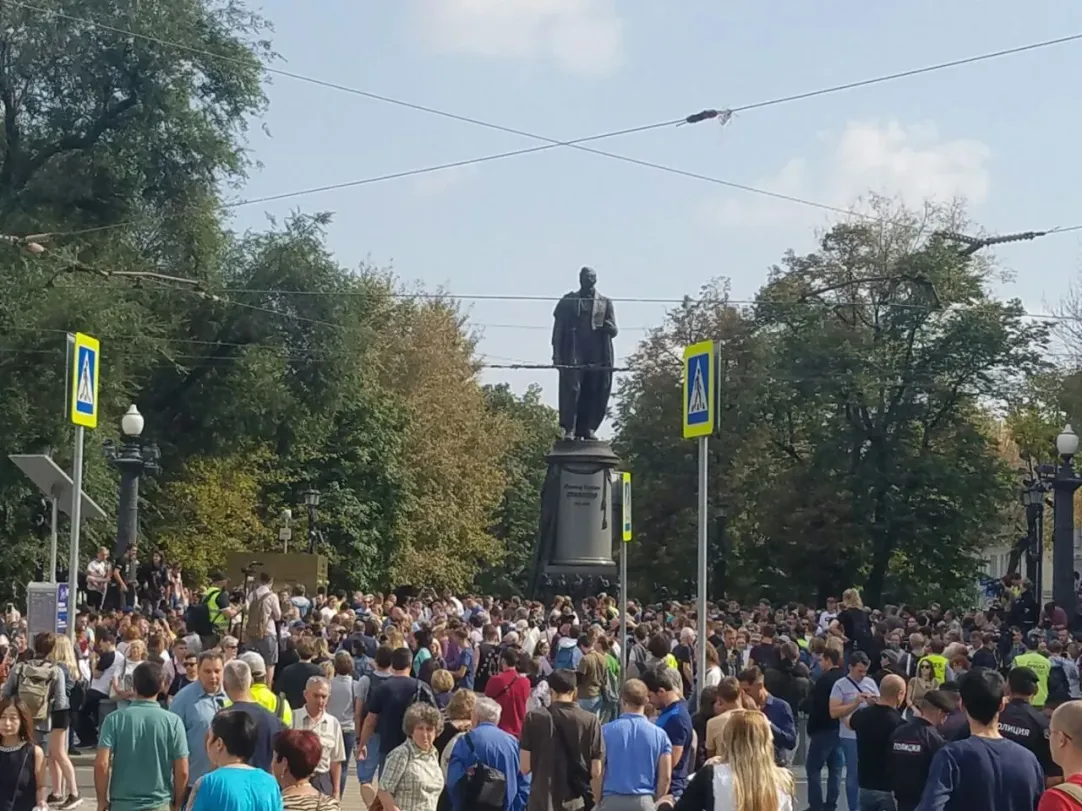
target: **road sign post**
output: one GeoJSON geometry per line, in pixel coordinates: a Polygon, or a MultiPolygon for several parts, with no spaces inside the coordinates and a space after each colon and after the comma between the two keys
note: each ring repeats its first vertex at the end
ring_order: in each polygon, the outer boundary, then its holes
{"type": "Polygon", "coordinates": [[[627,680],[628,653],[627,630],[628,598],[628,583],[627,564],[628,546],[632,539],[631,496],[631,472],[623,472],[620,476],[622,495],[621,499],[622,525],[622,539],[619,562],[620,600],[619,615],[620,615],[619,644],[621,671],[621,683],[627,680]]]}
{"type": "MultiPolygon", "coordinates": [[[[70,363],[68,371],[69,407],[69,416],[75,427],[72,480],[73,484],[73,495],[71,509],[71,536],[69,562],[68,615],[73,617],[78,587],[79,551],[81,520],[84,438],[85,428],[95,429],[98,421],[99,403],[98,395],[100,376],[100,345],[96,338],[80,333],[68,336],[70,363]]],[[[68,631],[74,642],[75,622],[68,621],[68,631]]]]}
{"type": "Polygon", "coordinates": [[[50,560],[48,576],[49,582],[56,583],[57,579],[58,532],[59,512],[59,502],[55,495],[49,498],[51,510],[50,537],[50,560]]]}
{"type": "Polygon", "coordinates": [[[707,572],[708,448],[709,436],[716,430],[717,410],[715,396],[715,353],[713,341],[703,341],[687,347],[684,352],[683,399],[683,437],[698,439],[698,530],[697,563],[698,595],[697,604],[698,627],[696,649],[695,699],[701,694],[706,667],[707,613],[707,572]]]}

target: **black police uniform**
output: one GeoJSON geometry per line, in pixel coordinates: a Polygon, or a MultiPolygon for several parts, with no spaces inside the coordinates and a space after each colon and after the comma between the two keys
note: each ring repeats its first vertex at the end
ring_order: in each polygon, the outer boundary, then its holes
{"type": "Polygon", "coordinates": [[[919,718],[904,724],[892,733],[888,767],[891,776],[892,790],[898,806],[898,811],[913,811],[919,804],[928,775],[933,757],[947,743],[939,731],[925,719],[919,718]]]}
{"type": "MultiPolygon", "coordinates": [[[[1049,723],[1043,713],[1035,708],[1025,699],[1017,698],[1010,701],[1000,714],[998,723],[1000,735],[1024,747],[1036,757],[1044,772],[1045,777],[1062,777],[1062,770],[1051,758],[1049,742],[1049,723]]],[[[969,737],[969,727],[952,738],[950,740],[959,740],[969,737]]]]}

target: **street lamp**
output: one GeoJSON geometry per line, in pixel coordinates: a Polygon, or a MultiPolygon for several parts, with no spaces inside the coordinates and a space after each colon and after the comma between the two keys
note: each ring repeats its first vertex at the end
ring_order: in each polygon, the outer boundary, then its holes
{"type": "Polygon", "coordinates": [[[313,555],[316,551],[318,542],[320,538],[317,522],[317,511],[320,501],[320,492],[313,487],[309,487],[304,493],[304,502],[307,508],[308,526],[308,553],[313,555]]]}
{"type": "Polygon", "coordinates": [[[111,466],[120,472],[121,478],[118,502],[117,534],[113,559],[119,561],[128,549],[137,544],[139,496],[139,480],[145,474],[155,474],[159,472],[160,451],[154,443],[142,444],[140,437],[145,426],[145,419],[133,403],[120,421],[124,442],[119,448],[109,439],[104,444],[105,455],[111,466]]]}
{"type": "Polygon", "coordinates": [[[1057,606],[1063,609],[1072,628],[1075,622],[1076,600],[1074,584],[1074,494],[1082,484],[1082,480],[1077,477],[1073,468],[1072,459],[1079,449],[1079,438],[1068,423],[1056,439],[1056,447],[1061,460],[1055,471],[1051,484],[1054,492],[1053,581],[1053,600],[1057,606]]]}
{"type": "Polygon", "coordinates": [[[1026,577],[1033,585],[1038,601],[1043,593],[1043,523],[1046,487],[1037,474],[1031,479],[1027,479],[1024,483],[1025,488],[1022,492],[1021,501],[1025,508],[1027,527],[1027,535],[1025,541],[1026,577]]]}

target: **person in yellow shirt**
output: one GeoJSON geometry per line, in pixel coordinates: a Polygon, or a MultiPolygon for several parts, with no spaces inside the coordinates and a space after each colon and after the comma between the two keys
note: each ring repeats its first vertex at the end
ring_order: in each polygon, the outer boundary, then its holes
{"type": "MultiPolygon", "coordinates": [[[[292,712],[288,702],[283,695],[273,693],[266,684],[267,674],[267,667],[261,655],[256,652],[249,651],[242,654],[237,658],[247,663],[252,674],[251,695],[254,702],[271,712],[289,729],[292,724],[292,712]]],[[[229,707],[233,703],[227,699],[224,706],[229,707]]]]}
{"type": "Polygon", "coordinates": [[[1036,651],[1040,641],[1040,637],[1037,631],[1025,636],[1026,652],[1015,657],[1012,664],[1012,670],[1021,667],[1029,667],[1038,677],[1038,690],[1031,702],[1036,709],[1042,709],[1048,697],[1048,680],[1052,665],[1051,661],[1044,655],[1036,651]]]}

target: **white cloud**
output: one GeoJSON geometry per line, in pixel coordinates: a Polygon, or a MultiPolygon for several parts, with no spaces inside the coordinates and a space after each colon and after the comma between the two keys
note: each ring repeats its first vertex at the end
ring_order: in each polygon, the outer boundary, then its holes
{"type": "Polygon", "coordinates": [[[439,53],[468,53],[487,57],[553,60],[566,70],[576,73],[603,75],[614,71],[621,63],[623,24],[616,12],[615,0],[416,0],[413,6],[413,27],[427,46],[439,53]]]}
{"type": "MultiPolygon", "coordinates": [[[[893,120],[882,125],[874,121],[850,121],[840,137],[825,137],[834,146],[826,156],[813,164],[803,157],[790,160],[779,172],[750,184],[756,188],[848,209],[857,198],[870,192],[899,198],[909,206],[918,206],[926,200],[945,202],[961,196],[978,205],[988,197],[990,149],[981,141],[961,138],[946,141],[931,121],[907,127],[893,120]]],[[[704,218],[714,225],[745,228],[816,223],[834,215],[799,204],[735,190],[705,203],[704,218]]]]}
{"type": "Polygon", "coordinates": [[[441,197],[452,189],[467,181],[475,172],[475,166],[465,165],[417,175],[411,178],[413,190],[418,197],[429,199],[441,197]]]}

